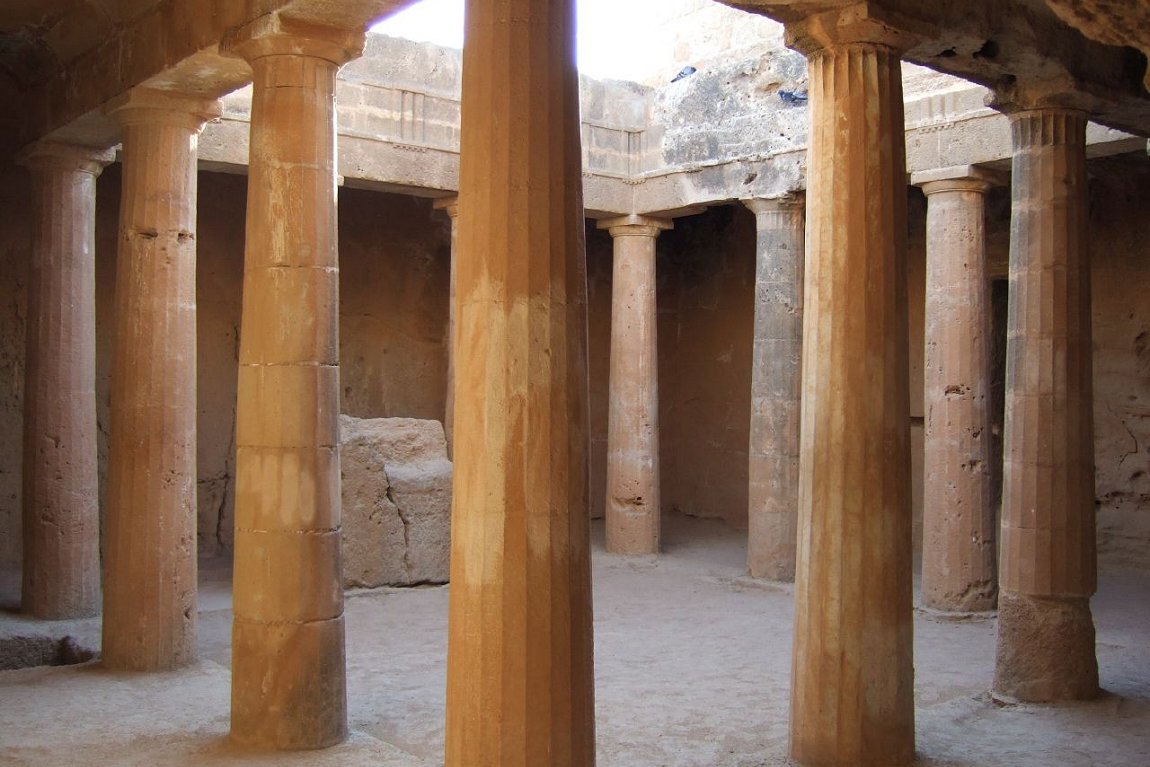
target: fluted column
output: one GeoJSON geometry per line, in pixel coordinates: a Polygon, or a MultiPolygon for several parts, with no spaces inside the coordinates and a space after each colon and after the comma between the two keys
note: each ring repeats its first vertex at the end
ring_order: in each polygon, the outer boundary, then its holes
{"type": "Polygon", "coordinates": [[[338,284],[334,94],[338,66],[361,53],[364,33],[306,25],[273,15],[233,34],[223,45],[251,63],[253,78],[245,263],[237,410],[237,475],[231,733],[233,740],[258,747],[285,749],[321,748],[342,741],[347,734],[343,599],[341,584],[341,522],[339,449],[338,284]]]}
{"type": "Polygon", "coordinates": [[[95,363],[95,225],[96,179],[104,167],[114,159],[115,151],[54,143],[38,143],[19,158],[30,171],[34,212],[28,299],[24,399],[23,524],[23,578],[21,611],[40,619],[64,619],[94,616],[100,610],[100,582],[95,363]]]}
{"type": "Polygon", "coordinates": [[[118,670],[159,671],[185,666],[195,660],[197,568],[196,557],[196,226],[197,136],[206,121],[219,115],[219,103],[156,90],[135,89],[108,107],[122,129],[122,185],[115,301],[115,344],[111,380],[102,657],[105,667],[118,670]]]}
{"type": "Polygon", "coordinates": [[[656,287],[656,241],[660,232],[672,228],[671,220],[633,215],[599,222],[598,228],[608,230],[613,239],[613,261],[606,492],[606,547],[609,552],[623,554],[653,554],[659,551],[661,510],[660,501],[656,287]]]}
{"type": "Polygon", "coordinates": [[[1090,286],[1088,251],[1086,245],[1087,187],[1085,152],[1086,113],[1067,109],[1033,108],[1010,113],[1014,148],[1010,261],[1010,298],[1008,322],[1000,593],[995,691],[1007,697],[1036,702],[1093,697],[1099,689],[1094,630],[1089,601],[1096,588],[1090,286]]]}
{"type": "Polygon", "coordinates": [[[990,175],[976,168],[964,166],[915,175],[912,180],[927,195],[927,262],[924,397],[925,408],[922,603],[939,611],[962,612],[994,610],[997,601],[995,511],[993,504],[990,381],[991,314],[984,218],[985,196],[992,186],[990,175]]]}
{"type": "Polygon", "coordinates": [[[456,259],[458,240],[458,217],[459,211],[458,196],[436,200],[434,207],[445,211],[450,219],[451,231],[449,277],[449,311],[447,333],[447,359],[445,413],[444,425],[447,448],[449,458],[453,457],[454,406],[455,398],[455,352],[453,345],[455,318],[456,284],[456,259]]]}
{"type": "Polygon", "coordinates": [[[578,88],[573,0],[468,0],[462,107],[459,237],[455,339],[456,387],[451,577],[446,726],[446,766],[539,765],[589,767],[595,760],[588,492],[588,442],[587,311],[578,88]]]}
{"type": "Polygon", "coordinates": [[[757,239],[754,338],[750,420],[747,567],[750,576],[783,581],[794,581],[799,490],[801,360],[803,325],[804,221],[802,197],[745,200],[745,204],[756,215],[757,239]]]}
{"type": "Polygon", "coordinates": [[[789,42],[808,57],[810,68],[810,128],[801,420],[799,502],[790,748],[792,756],[805,765],[909,765],[914,755],[912,632],[911,522],[906,272],[906,187],[900,49],[906,42],[890,26],[870,17],[871,5],[862,4],[844,10],[815,16],[787,27],[789,42]]]}

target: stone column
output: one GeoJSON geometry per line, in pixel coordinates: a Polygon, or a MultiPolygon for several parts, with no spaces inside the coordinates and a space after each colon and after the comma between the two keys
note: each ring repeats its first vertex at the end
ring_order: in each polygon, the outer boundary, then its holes
{"type": "Polygon", "coordinates": [[[752,199],[744,202],[757,218],[757,242],[754,339],[750,422],[747,567],[751,577],[793,582],[795,575],[799,469],[801,362],[803,323],[804,224],[802,197],[788,197],[776,199],[752,199]]]}
{"type": "Polygon", "coordinates": [[[613,239],[613,263],[606,492],[606,547],[609,552],[621,554],[655,554],[659,551],[661,509],[660,502],[656,288],[656,240],[660,232],[672,228],[671,220],[634,215],[599,222],[598,227],[609,231],[613,239]]]}
{"type": "Polygon", "coordinates": [[[155,90],[135,89],[107,107],[121,127],[123,171],[115,300],[115,346],[111,377],[102,658],[107,669],[157,671],[185,666],[195,660],[197,568],[196,523],[196,224],[197,136],[206,121],[219,115],[218,102],[155,90]]]}
{"type": "Polygon", "coordinates": [[[906,284],[906,182],[900,50],[907,42],[890,26],[870,16],[873,7],[864,3],[844,10],[817,15],[787,27],[788,43],[808,56],[810,68],[810,125],[798,525],[790,745],[792,758],[809,765],[903,765],[912,763],[914,752],[912,635],[912,592],[908,332],[906,284]]]}
{"type": "Polygon", "coordinates": [[[590,767],[595,761],[588,491],[588,408],[586,272],[582,194],[578,77],[575,67],[574,0],[468,0],[463,73],[459,236],[455,344],[456,387],[451,580],[446,713],[446,766],[503,765],[556,765],[590,767]]]}
{"type": "Polygon", "coordinates": [[[1085,154],[1086,113],[1068,109],[1034,108],[1010,113],[1014,148],[1004,450],[1001,571],[995,692],[1003,696],[1033,702],[1091,698],[1098,692],[1095,636],[1089,601],[1096,587],[1090,288],[1089,258],[1086,245],[1087,189],[1085,154]]]}
{"type": "Polygon", "coordinates": [[[927,254],[924,401],[925,406],[922,601],[926,607],[947,612],[993,611],[997,600],[995,515],[992,481],[990,346],[991,340],[990,286],[986,256],[984,216],[985,196],[992,186],[992,175],[977,168],[966,166],[913,175],[912,182],[922,188],[927,198],[927,254]]]}
{"type": "Polygon", "coordinates": [[[447,334],[447,350],[446,393],[444,427],[447,446],[448,457],[453,458],[453,440],[455,385],[454,363],[455,351],[453,346],[455,318],[456,282],[456,262],[458,231],[458,215],[459,211],[458,196],[436,200],[433,207],[445,211],[450,218],[451,226],[451,246],[449,276],[449,312],[447,334]]]}
{"type": "Polygon", "coordinates": [[[100,610],[100,579],[95,372],[95,224],[96,178],[115,155],[114,151],[53,143],[38,143],[25,152],[19,161],[30,170],[34,213],[28,303],[24,391],[23,554],[22,612],[41,619],[68,619],[95,616],[100,610]]]}
{"type": "Polygon", "coordinates": [[[338,332],[338,263],[336,197],[335,79],[338,67],[361,53],[365,33],[305,25],[272,14],[228,37],[223,46],[251,63],[253,78],[244,286],[237,405],[237,475],[231,733],[235,742],[277,750],[322,748],[342,741],[347,734],[341,546],[338,332]]]}

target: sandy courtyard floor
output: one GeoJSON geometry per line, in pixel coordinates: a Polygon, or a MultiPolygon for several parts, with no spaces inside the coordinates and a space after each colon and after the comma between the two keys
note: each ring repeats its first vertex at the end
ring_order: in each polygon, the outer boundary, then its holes
{"type": "MultiPolygon", "coordinates": [[[[228,742],[230,596],[226,565],[207,563],[203,566],[199,639],[202,661],[190,670],[160,675],[112,674],[93,664],[0,671],[0,765],[181,765],[280,765],[426,767],[442,763],[447,587],[350,593],[347,602],[348,686],[351,738],[338,748],[301,754],[254,754],[236,750],[228,742]]],[[[713,521],[668,519],[664,553],[657,559],[626,559],[605,554],[599,524],[594,558],[598,764],[602,767],[761,767],[785,764],[793,591],[743,578],[743,535],[713,521]]],[[[1094,702],[1060,706],[997,706],[986,693],[991,681],[994,651],[994,620],[942,621],[917,613],[915,621],[917,747],[920,765],[935,767],[1150,767],[1150,573],[1104,572],[1094,601],[1101,679],[1107,693],[1094,702]]],[[[5,579],[0,636],[44,630],[13,613],[12,578],[5,579]]],[[[98,621],[51,625],[93,647],[98,641],[98,621]]]]}

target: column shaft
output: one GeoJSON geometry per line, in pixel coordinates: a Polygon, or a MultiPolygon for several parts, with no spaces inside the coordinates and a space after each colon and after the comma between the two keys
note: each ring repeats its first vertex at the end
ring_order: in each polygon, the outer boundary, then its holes
{"type": "Polygon", "coordinates": [[[588,492],[588,413],[586,272],[573,0],[468,0],[463,82],[460,211],[455,341],[456,387],[452,544],[446,729],[446,766],[500,765],[586,767],[595,762],[588,492]]]}
{"type": "Polygon", "coordinates": [[[754,336],[749,454],[748,543],[747,568],[750,576],[783,581],[794,581],[799,487],[801,359],[803,326],[804,222],[802,200],[789,198],[774,200],[749,200],[746,204],[756,214],[757,241],[754,336]]]}
{"type": "Polygon", "coordinates": [[[96,179],[103,167],[114,159],[114,151],[43,143],[32,148],[21,160],[30,169],[34,210],[24,389],[23,546],[22,611],[40,619],[87,618],[100,612],[100,582],[95,369],[95,223],[96,179]]]}
{"type": "Polygon", "coordinates": [[[253,82],[244,284],[237,406],[237,475],[231,735],[239,743],[279,749],[322,748],[342,741],[347,734],[341,546],[340,464],[339,459],[338,270],[334,88],[338,66],[361,51],[364,33],[293,25],[274,16],[224,42],[225,46],[245,57],[253,68],[253,82]]]}
{"type": "Polygon", "coordinates": [[[109,109],[121,125],[123,173],[115,302],[115,346],[111,383],[102,658],[106,668],[155,672],[183,666],[195,661],[197,567],[196,558],[196,147],[199,128],[219,110],[213,103],[156,91],[134,90],[109,109]]]}
{"type": "Polygon", "coordinates": [[[1085,153],[1086,114],[1068,109],[1031,109],[1010,115],[1014,142],[1003,488],[1001,582],[995,691],[1003,695],[1030,701],[1090,698],[1098,691],[1094,630],[1089,603],[1096,586],[1090,289],[1088,252],[1085,244],[1087,200],[1085,153]]]}
{"type": "Polygon", "coordinates": [[[996,543],[991,465],[990,374],[990,292],[985,249],[984,200],[990,184],[977,178],[954,178],[923,183],[928,202],[927,235],[926,335],[924,373],[925,410],[922,602],[936,610],[965,612],[993,610],[996,604],[996,543]]]}
{"type": "Polygon", "coordinates": [[[606,550],[622,554],[653,554],[659,551],[661,506],[660,501],[656,284],[656,240],[660,231],[671,227],[669,221],[634,216],[599,223],[613,236],[614,258],[613,265],[606,494],[606,550]]]}
{"type": "Polygon", "coordinates": [[[811,128],[808,177],[807,266],[805,287],[795,631],[791,712],[791,755],[808,765],[909,765],[914,753],[913,704],[911,527],[906,271],[906,189],[900,57],[884,42],[888,27],[863,20],[841,28],[829,13],[807,29],[788,30],[810,61],[811,128]]]}

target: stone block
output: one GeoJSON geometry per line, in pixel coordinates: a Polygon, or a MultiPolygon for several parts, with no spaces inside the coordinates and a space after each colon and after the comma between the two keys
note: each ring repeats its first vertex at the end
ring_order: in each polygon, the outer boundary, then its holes
{"type": "Polygon", "coordinates": [[[397,418],[363,419],[342,416],[343,581],[346,587],[407,586],[448,581],[449,568],[452,463],[447,459],[446,441],[442,425],[436,421],[397,418]]]}

